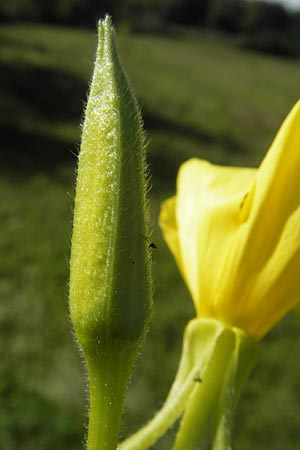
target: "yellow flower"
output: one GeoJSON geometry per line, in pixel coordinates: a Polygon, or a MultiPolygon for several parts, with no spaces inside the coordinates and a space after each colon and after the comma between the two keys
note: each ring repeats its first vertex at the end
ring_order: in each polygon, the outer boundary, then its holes
{"type": "Polygon", "coordinates": [[[198,317],[189,322],[185,330],[181,357],[174,383],[162,408],[146,426],[122,443],[120,450],[147,449],[156,442],[177,419],[181,419],[173,450],[197,450],[211,425],[211,449],[216,450],[232,449],[231,438],[234,412],[243,386],[257,359],[259,346],[258,341],[286,312],[300,302],[300,102],[298,102],[285,121],[267,155],[258,169],[226,167],[219,167],[194,158],[181,166],[177,183],[177,195],[163,203],[160,218],[162,231],[193,297],[198,317]]]}
{"type": "Polygon", "coordinates": [[[285,120],[265,158],[258,169],[226,167],[217,166],[198,159],[189,160],[180,167],[177,183],[177,194],[163,203],[160,218],[160,224],[165,238],[174,256],[191,293],[198,316],[218,319],[227,326],[240,328],[259,340],[283,315],[300,301],[300,102],[298,102],[285,120]]]}

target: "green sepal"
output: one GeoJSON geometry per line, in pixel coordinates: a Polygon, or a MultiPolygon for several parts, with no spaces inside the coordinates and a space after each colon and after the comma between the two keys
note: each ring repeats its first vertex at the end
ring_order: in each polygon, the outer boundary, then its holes
{"type": "Polygon", "coordinates": [[[209,434],[209,429],[213,426],[213,450],[230,450],[233,419],[242,388],[257,359],[258,351],[258,342],[239,328],[228,328],[223,324],[223,331],[214,337],[215,344],[210,355],[209,363],[200,384],[193,391],[188,399],[176,439],[174,450],[196,450],[209,434]]]}
{"type": "Polygon", "coordinates": [[[196,450],[209,434],[209,430],[213,425],[213,432],[214,450],[228,450],[230,446],[232,419],[242,387],[257,358],[257,342],[240,329],[228,327],[218,320],[206,318],[196,318],[189,322],[186,328],[183,341],[183,348],[178,371],[165,403],[152,420],[136,433],[118,446],[119,450],[145,450],[151,447],[159,438],[163,436],[178,418],[182,417],[173,450],[196,450]]]}
{"type": "Polygon", "coordinates": [[[246,381],[258,358],[258,344],[256,340],[242,330],[237,328],[233,328],[235,339],[235,346],[228,365],[227,372],[222,385],[216,404],[215,414],[213,450],[230,450],[232,447],[232,431],[234,414],[237,406],[241,391],[246,381]]]}
{"type": "MultiPolygon", "coordinates": [[[[208,356],[206,365],[201,367],[200,376],[200,380],[195,385],[186,405],[184,412],[176,438],[174,450],[197,450],[203,438],[207,433],[208,424],[215,405],[215,400],[222,384],[231,355],[234,349],[235,339],[232,329],[224,327],[221,322],[211,319],[212,329],[208,338],[210,341],[210,351],[208,356]]],[[[201,335],[204,331],[202,323],[207,319],[198,319],[198,324],[197,333],[201,335]]],[[[198,349],[197,340],[192,342],[193,348],[193,353],[197,354],[197,351],[201,351],[201,348],[198,349]]]]}
{"type": "Polygon", "coordinates": [[[163,406],[149,423],[136,433],[120,444],[119,450],[143,450],[148,448],[156,442],[173,424],[183,413],[190,403],[191,398],[198,392],[198,388],[202,387],[203,379],[209,381],[209,372],[211,369],[211,358],[221,346],[221,352],[232,340],[230,332],[225,328],[221,322],[213,319],[196,318],[190,321],[185,329],[181,359],[175,379],[167,398],[163,406]]]}

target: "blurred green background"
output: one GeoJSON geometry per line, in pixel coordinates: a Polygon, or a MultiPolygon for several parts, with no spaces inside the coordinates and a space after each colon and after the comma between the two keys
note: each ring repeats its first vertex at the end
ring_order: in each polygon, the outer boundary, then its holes
{"type": "MultiPolygon", "coordinates": [[[[0,207],[1,222],[0,335],[1,345],[0,374],[0,450],[78,450],[84,448],[87,417],[84,367],[72,336],[67,303],[69,258],[76,163],[80,140],[80,127],[96,47],[96,18],[111,11],[118,26],[118,43],[122,59],[142,108],[149,141],[148,158],[152,175],[151,204],[154,241],[159,249],[154,250],[155,305],[152,325],[129,388],[122,432],[123,438],[142,425],[162,404],[174,375],[181,349],[181,338],[185,324],[194,314],[191,300],[156,224],[161,201],[174,193],[176,173],[181,162],[194,155],[221,164],[257,166],[268,148],[282,120],[299,97],[300,14],[279,5],[237,0],[220,1],[168,0],[159,2],[142,0],[106,1],[61,0],[57,1],[11,0],[0,5],[1,148],[0,207]]],[[[262,342],[260,360],[242,396],[236,418],[234,444],[235,449],[277,450],[300,449],[300,314],[291,312],[262,342]]],[[[170,448],[174,429],[153,448],[163,450],[170,448]]]]}

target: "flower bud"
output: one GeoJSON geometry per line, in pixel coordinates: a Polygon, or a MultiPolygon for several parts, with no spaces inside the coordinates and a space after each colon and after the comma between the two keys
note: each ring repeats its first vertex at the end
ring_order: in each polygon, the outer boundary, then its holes
{"type": "MultiPolygon", "coordinates": [[[[75,204],[71,259],[70,292],[70,313],[76,336],[85,356],[90,380],[90,390],[96,389],[99,395],[112,405],[111,411],[114,411],[114,400],[124,394],[129,374],[150,317],[151,309],[151,294],[150,251],[148,243],[146,185],[144,149],[144,137],[140,112],[119,60],[110,18],[99,22],[99,38],[95,66],[84,121],[79,159],[75,204]]],[[[114,437],[108,436],[107,448],[113,448],[114,437]]],[[[117,423],[116,411],[110,421],[117,423]]],[[[104,417],[105,425],[109,429],[108,419],[104,417]]],[[[91,391],[91,409],[93,400],[91,391]]]]}
{"type": "Polygon", "coordinates": [[[99,23],[99,43],[94,73],[85,115],[78,169],[72,243],[70,292],[70,306],[71,316],[77,337],[83,348],[94,344],[100,339],[105,338],[138,340],[143,334],[149,318],[151,299],[150,264],[147,240],[147,204],[145,196],[145,175],[144,142],[141,117],[137,105],[119,61],[109,17],[99,23]]]}

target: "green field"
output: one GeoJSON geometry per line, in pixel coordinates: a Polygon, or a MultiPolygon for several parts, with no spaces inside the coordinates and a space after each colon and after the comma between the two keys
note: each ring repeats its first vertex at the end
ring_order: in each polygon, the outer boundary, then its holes
{"type": "MultiPolygon", "coordinates": [[[[1,147],[0,207],[1,223],[0,334],[2,353],[0,361],[0,450],[78,450],[84,448],[86,413],[85,377],[79,354],[73,341],[67,303],[69,257],[76,160],[80,137],[80,124],[94,56],[97,35],[84,30],[37,26],[2,26],[0,31],[1,97],[0,104],[1,147]]],[[[241,52],[236,42],[217,35],[174,30],[164,35],[134,35],[122,29],[118,35],[121,56],[143,110],[149,143],[148,159],[152,174],[151,207],[154,240],[159,248],[154,253],[155,302],[153,322],[129,389],[122,433],[124,437],[152,416],[162,403],[174,375],[181,348],[181,337],[185,324],[194,314],[191,300],[160,234],[157,223],[160,202],[174,192],[176,172],[181,162],[190,157],[197,156],[222,164],[257,166],[267,150],[281,122],[299,96],[300,62],[241,52]]],[[[243,394],[236,417],[234,447],[243,450],[271,450],[300,449],[300,314],[291,312],[262,342],[260,360],[243,394]]],[[[173,429],[170,434],[153,448],[163,450],[170,448],[173,429]]]]}

